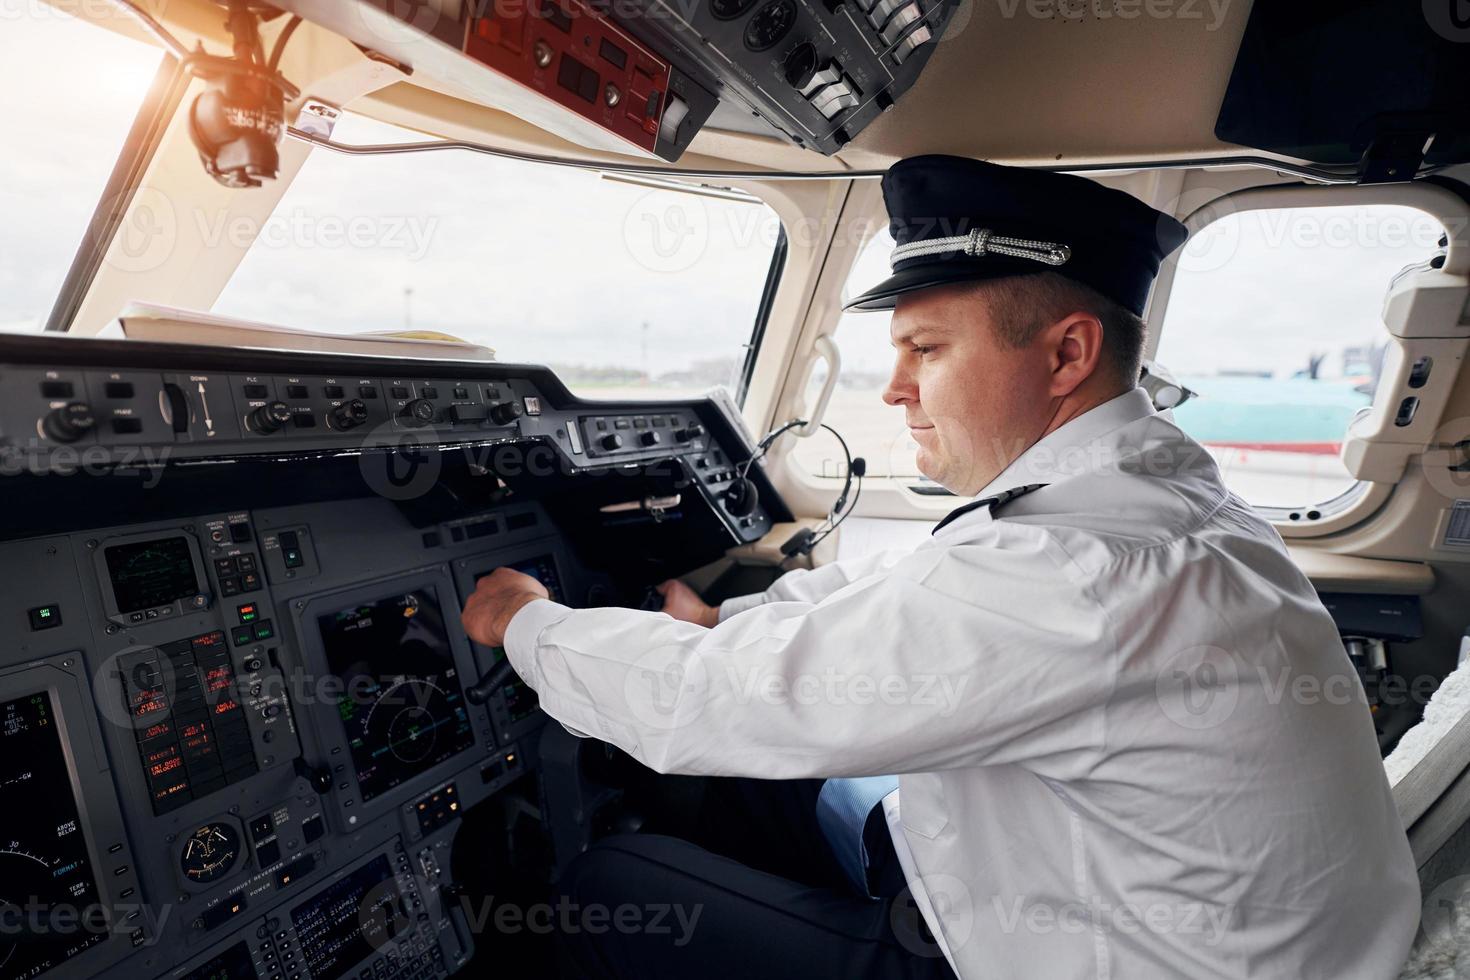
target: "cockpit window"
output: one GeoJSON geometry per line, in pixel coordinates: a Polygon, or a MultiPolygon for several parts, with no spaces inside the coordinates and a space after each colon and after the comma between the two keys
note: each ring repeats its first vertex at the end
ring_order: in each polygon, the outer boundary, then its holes
{"type": "Polygon", "coordinates": [[[41,331],[104,189],[136,113],[162,60],[161,49],[76,19],[45,2],[6,2],[0,4],[0,121],[6,134],[0,161],[0,331],[41,331]]]}
{"type": "Polygon", "coordinates": [[[1341,445],[1352,416],[1372,402],[1389,338],[1380,313],[1393,275],[1433,256],[1446,229],[1428,214],[1403,206],[1357,206],[1245,211],[1226,215],[1194,233],[1180,254],[1155,359],[1196,395],[1174,411],[1178,424],[1212,451],[1232,489],[1257,506],[1298,507],[1325,502],[1351,489],[1356,482],[1339,460],[1341,445]]]}
{"type": "MultiPolygon", "coordinates": [[[[781,230],[776,214],[753,198],[722,192],[699,194],[605,178],[595,172],[512,161],[459,150],[383,156],[349,156],[315,148],[268,220],[258,227],[238,228],[223,217],[220,234],[251,236],[252,247],[214,305],[215,313],[328,332],[435,331],[494,348],[500,361],[547,363],[578,393],[590,397],[681,397],[721,385],[735,388],[781,230]]],[[[332,138],[347,143],[383,143],[423,137],[349,113],[338,123],[332,138]]]]}

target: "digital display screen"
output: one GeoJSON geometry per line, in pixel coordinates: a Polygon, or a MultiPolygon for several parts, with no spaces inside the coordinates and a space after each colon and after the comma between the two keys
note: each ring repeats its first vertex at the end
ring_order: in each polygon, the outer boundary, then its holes
{"type": "Polygon", "coordinates": [[[124,654],[117,659],[124,693],[154,812],[159,815],[255,775],[258,770],[252,737],[236,692],[236,681],[226,638],[222,630],[124,654]]]}
{"type": "Polygon", "coordinates": [[[180,536],[129,544],[111,546],[105,549],[105,559],[119,613],[126,613],[148,608],[162,606],[199,593],[198,579],[187,539],[180,536]]]}
{"type": "Polygon", "coordinates": [[[471,747],[475,741],[440,607],[433,589],[420,589],[349,607],[317,618],[329,670],[344,683],[337,702],[363,801],[367,801],[471,747]]]}
{"type": "Polygon", "coordinates": [[[247,943],[241,940],[179,979],[180,980],[245,980],[257,975],[247,943]]]}
{"type": "Polygon", "coordinates": [[[98,888],[68,764],[58,730],[55,708],[50,694],[44,691],[0,703],[0,797],[10,801],[0,816],[0,914],[4,927],[0,934],[0,979],[29,978],[41,975],[107,938],[107,932],[96,925],[111,920],[100,907],[98,888]]]}
{"type": "Polygon", "coordinates": [[[379,855],[361,868],[329,884],[310,899],[292,909],[291,916],[303,958],[313,980],[336,980],[395,937],[398,926],[403,919],[399,893],[386,855],[379,855]]]}

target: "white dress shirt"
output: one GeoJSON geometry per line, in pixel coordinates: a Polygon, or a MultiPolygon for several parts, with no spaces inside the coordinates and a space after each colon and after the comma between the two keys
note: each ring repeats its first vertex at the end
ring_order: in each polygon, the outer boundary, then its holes
{"type": "Polygon", "coordinates": [[[541,599],[514,616],[504,643],[510,660],[553,718],[612,743],[660,772],[776,778],[902,774],[899,799],[886,808],[901,829],[895,842],[914,894],[960,977],[1153,977],[1386,978],[1396,976],[1418,927],[1417,873],[1385,776],[1364,695],[1329,615],[1269,524],[1226,490],[1210,456],[1133,390],[1079,417],[1026,450],[981,496],[1030,483],[1049,484],[991,514],[983,506],[957,519],[917,548],[788,573],[761,595],[727,601],[713,630],[628,608],[575,610],[541,599]]]}

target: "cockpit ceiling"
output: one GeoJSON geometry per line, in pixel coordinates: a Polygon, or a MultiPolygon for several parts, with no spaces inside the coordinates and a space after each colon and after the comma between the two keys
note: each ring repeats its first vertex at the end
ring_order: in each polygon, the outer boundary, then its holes
{"type": "MultiPolygon", "coordinates": [[[[1023,164],[1127,162],[1261,154],[1214,138],[1213,128],[1251,8],[1248,0],[1139,0],[1135,17],[1131,3],[1094,0],[965,0],[913,89],[834,157],[800,149],[764,130],[760,120],[727,110],[716,115],[674,167],[703,170],[717,165],[800,172],[881,168],[904,156],[938,152],[1023,164]],[[1149,16],[1150,9],[1170,16],[1149,16]]],[[[508,139],[518,148],[611,159],[611,155],[590,153],[534,128],[492,108],[465,103],[447,86],[415,77],[366,100],[364,111],[379,109],[398,122],[407,122],[406,110],[425,114],[421,126],[437,118],[450,138],[508,139]]]]}
{"type": "MultiPolygon", "coordinates": [[[[723,106],[674,167],[685,169],[721,168],[804,172],[880,168],[905,155],[946,152],[1006,162],[1055,165],[1201,158],[1260,153],[1217,140],[1212,131],[1252,5],[1244,0],[963,0],[916,84],[889,110],[833,157],[794,147],[734,106],[723,106]]],[[[451,84],[417,72],[351,106],[438,135],[518,149],[603,161],[620,159],[616,153],[585,149],[526,123],[495,106],[473,103],[451,84]]],[[[214,0],[171,0],[166,4],[145,2],[161,21],[190,39],[203,36],[206,46],[226,41],[214,0]]],[[[56,5],[115,29],[137,31],[127,17],[99,15],[90,5],[54,0],[56,5]]],[[[651,162],[628,155],[627,162],[651,162]]]]}

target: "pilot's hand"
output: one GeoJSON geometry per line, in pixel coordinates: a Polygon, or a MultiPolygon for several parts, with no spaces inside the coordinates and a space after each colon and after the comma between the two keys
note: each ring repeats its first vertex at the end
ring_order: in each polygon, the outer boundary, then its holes
{"type": "Polygon", "coordinates": [[[462,615],[463,628],[470,638],[486,646],[496,647],[503,646],[505,633],[513,617],[523,606],[537,599],[549,598],[548,591],[540,581],[533,577],[506,567],[500,567],[478,580],[475,591],[466,601],[462,615]]]}
{"type": "Polygon", "coordinates": [[[710,606],[703,602],[695,592],[681,581],[670,579],[655,587],[664,600],[662,611],[675,619],[710,628],[718,624],[718,607],[710,606]]]}

